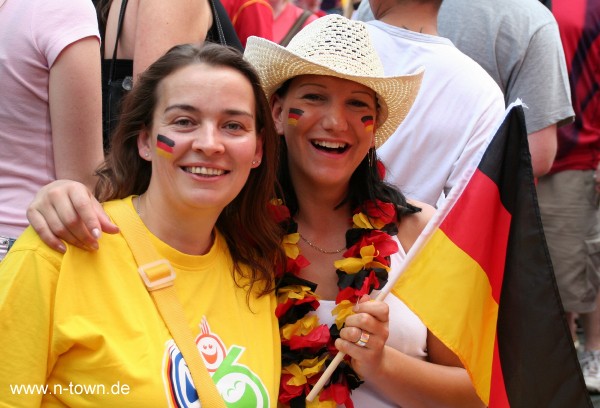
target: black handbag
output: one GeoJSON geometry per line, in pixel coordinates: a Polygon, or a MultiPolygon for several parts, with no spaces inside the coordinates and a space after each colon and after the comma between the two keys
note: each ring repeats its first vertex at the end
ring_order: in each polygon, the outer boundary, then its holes
{"type": "MultiPolygon", "coordinates": [[[[120,102],[127,92],[132,89],[133,83],[133,79],[131,75],[116,75],[117,70],[130,73],[133,72],[133,61],[127,60],[116,60],[117,54],[118,43],[122,29],[123,20],[128,0],[122,0],[119,16],[117,32],[112,58],[110,61],[108,77],[102,76],[103,81],[102,85],[103,105],[103,143],[105,152],[108,151],[110,144],[110,138],[118,121],[120,106],[120,102]]],[[[106,66],[103,60],[103,71],[106,66]]]]}
{"type": "Polygon", "coordinates": [[[208,0],[211,6],[213,18],[213,24],[207,34],[206,40],[212,42],[230,46],[235,48],[239,51],[243,53],[244,49],[231,22],[230,18],[220,0],[208,0]]]}

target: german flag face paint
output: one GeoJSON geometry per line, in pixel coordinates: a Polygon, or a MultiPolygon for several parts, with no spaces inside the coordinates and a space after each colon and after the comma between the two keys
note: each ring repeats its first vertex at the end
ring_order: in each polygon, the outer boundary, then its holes
{"type": "Polygon", "coordinates": [[[159,155],[169,158],[172,155],[173,151],[173,147],[175,146],[175,142],[171,139],[163,135],[158,134],[157,139],[157,151],[159,155]]]}
{"type": "Polygon", "coordinates": [[[371,133],[373,132],[373,128],[374,124],[373,116],[365,116],[361,118],[361,120],[363,123],[366,132],[371,133]]]}
{"type": "Polygon", "coordinates": [[[289,109],[288,118],[288,124],[294,126],[296,126],[299,119],[305,111],[295,108],[291,108],[289,109]]]}

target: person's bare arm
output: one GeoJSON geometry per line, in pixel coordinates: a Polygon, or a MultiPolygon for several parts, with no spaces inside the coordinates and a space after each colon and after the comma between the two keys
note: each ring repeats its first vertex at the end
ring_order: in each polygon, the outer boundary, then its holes
{"type": "Polygon", "coordinates": [[[550,170],[555,158],[557,150],[557,126],[554,124],[535,132],[529,134],[528,139],[529,147],[532,160],[532,165],[534,177],[540,177],[548,173],[550,170]]]}
{"type": "Polygon", "coordinates": [[[101,117],[102,113],[101,96],[100,56],[99,43],[97,37],[87,37],[67,46],[58,57],[50,69],[49,84],[49,104],[56,179],[69,179],[82,182],[91,190],[96,183],[95,170],[103,160],[102,131],[101,117]]]}
{"type": "Polygon", "coordinates": [[[212,15],[208,1],[190,0],[144,0],[139,2],[135,35],[135,43],[133,76],[134,80],[152,63],[174,46],[185,43],[200,43],[204,41],[209,28],[212,24],[212,15]]]}
{"type": "Polygon", "coordinates": [[[424,407],[484,408],[484,404],[478,396],[467,372],[456,355],[429,331],[427,338],[429,361],[422,360],[405,354],[400,351],[385,345],[389,335],[388,322],[389,316],[387,304],[379,301],[369,301],[368,296],[364,296],[355,308],[356,313],[346,318],[346,325],[341,331],[341,337],[334,343],[338,349],[352,357],[352,366],[363,379],[399,406],[424,407]],[[354,342],[359,339],[363,331],[371,334],[365,347],[358,346],[354,342]]]}

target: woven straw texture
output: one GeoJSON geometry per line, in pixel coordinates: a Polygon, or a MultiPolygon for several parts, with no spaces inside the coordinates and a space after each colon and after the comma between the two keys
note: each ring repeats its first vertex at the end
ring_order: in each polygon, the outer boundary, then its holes
{"type": "Polygon", "coordinates": [[[405,118],[417,95],[421,82],[423,70],[403,76],[385,77],[380,60],[373,46],[368,32],[364,23],[350,20],[338,15],[329,15],[320,18],[309,24],[294,37],[286,48],[262,38],[249,37],[244,56],[258,71],[264,90],[268,98],[287,80],[296,76],[309,74],[333,76],[354,81],[370,88],[376,92],[380,109],[377,116],[377,128],[375,134],[375,144],[377,148],[387,140],[405,118]]]}

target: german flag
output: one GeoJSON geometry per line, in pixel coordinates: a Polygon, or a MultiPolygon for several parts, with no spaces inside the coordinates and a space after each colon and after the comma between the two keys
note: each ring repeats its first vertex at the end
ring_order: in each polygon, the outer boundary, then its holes
{"type": "Polygon", "coordinates": [[[295,108],[290,108],[288,114],[288,124],[291,125],[296,126],[299,119],[302,115],[304,112],[303,110],[295,108]]]}
{"type": "Polygon", "coordinates": [[[361,118],[362,123],[363,122],[365,129],[365,131],[369,133],[373,131],[374,122],[373,117],[374,116],[365,116],[361,118]]]}
{"type": "Polygon", "coordinates": [[[583,379],[558,292],[545,240],[538,210],[522,106],[517,105],[508,110],[504,122],[485,150],[478,166],[467,172],[462,183],[456,186],[408,255],[404,271],[391,290],[411,308],[434,334],[458,355],[467,370],[482,401],[490,407],[545,408],[592,407],[583,379]]]}
{"type": "Polygon", "coordinates": [[[158,133],[157,140],[157,147],[159,155],[160,155],[167,158],[171,156],[173,152],[173,147],[175,146],[175,142],[171,139],[163,135],[159,134],[158,133]]]}

